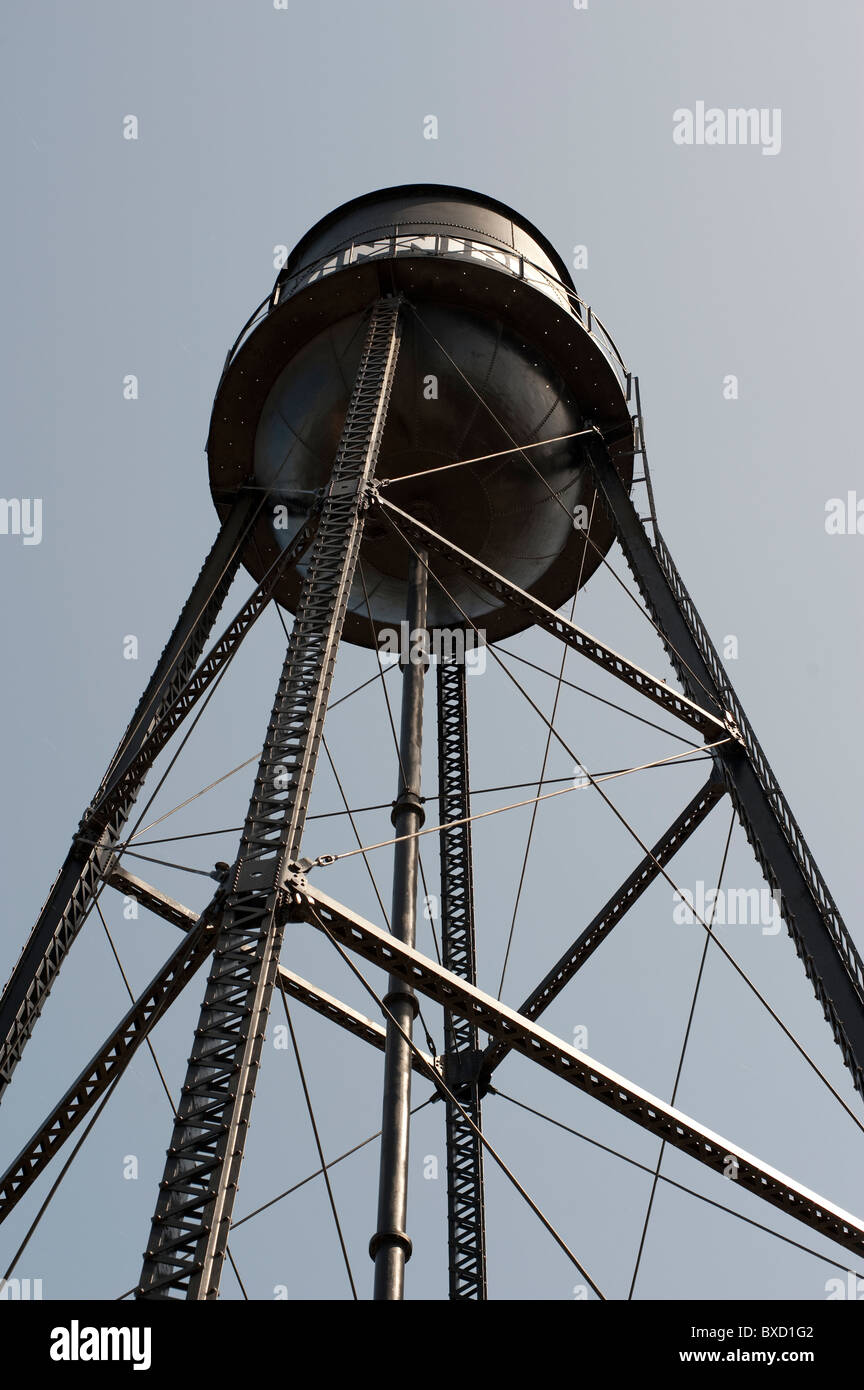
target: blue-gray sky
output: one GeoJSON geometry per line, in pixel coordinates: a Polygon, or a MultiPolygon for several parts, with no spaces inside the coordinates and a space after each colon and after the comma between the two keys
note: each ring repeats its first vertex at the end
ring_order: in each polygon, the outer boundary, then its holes
{"type": "MultiPolygon", "coordinates": [[[[272,282],[274,246],[293,244],[329,208],[375,187],[425,180],[473,187],[512,205],[538,225],[567,260],[584,244],[589,263],[573,275],[639,375],[662,529],[713,637],[739,639],[729,673],[859,945],[862,744],[859,735],[861,536],[826,534],[826,502],[863,487],[856,414],[861,280],[861,11],[849,3],[629,0],[400,4],[395,0],[274,7],[272,0],[18,4],[3,6],[4,282],[2,495],[43,500],[41,543],[0,535],[3,586],[4,910],[0,975],[7,976],[216,530],[202,446],[225,350],[272,282]],[[675,144],[673,112],[698,104],[782,111],[782,147],[675,144]],[[126,375],[139,377],[139,399],[123,400],[126,375]],[[138,636],[139,660],[123,659],[125,636],[138,636]],[[125,116],[138,117],[139,139],[123,139],[125,116]],[[438,117],[438,139],[422,136],[427,115],[438,117]],[[738,399],[723,398],[727,376],[738,377],[738,399]]],[[[861,1211],[861,1134],[715,951],[710,953],[677,1102],[687,1112],[851,1211],[861,1211]]],[[[142,1051],[66,1179],[16,1272],[43,1281],[44,1296],[113,1297],[135,1284],[170,1130],[169,1108],[150,1058],[142,1051]]],[[[543,1020],[568,1040],[585,1025],[588,1052],[663,1097],[671,1090],[702,944],[700,927],[674,924],[669,885],[656,884],[543,1020]]],[[[610,1298],[627,1297],[650,1178],[494,1097],[485,1109],[489,1137],[610,1298]]],[[[594,796],[579,793],[541,808],[503,998],[515,1006],[638,860],[638,848],[594,796]]],[[[668,1187],[656,1199],[636,1296],[821,1299],[836,1270],[668,1187]]],[[[3,1105],[2,1160],[7,1162],[125,1007],[123,983],[95,915],[73,949],[3,1105]]],[[[147,818],[165,813],[259,748],[285,644],[275,612],[255,629],[147,818]]],[[[231,1246],[251,1297],[340,1298],[349,1292],[320,1179],[237,1231],[231,1246]]],[[[236,1210],[239,1217],[318,1166],[293,1059],[268,1043],[236,1210]]],[[[297,1007],[293,1010],[328,1158],[378,1129],[381,1058],[297,1007]]],[[[568,1300],[579,1275],[494,1168],[487,1178],[491,1298],[568,1300]]],[[[787,935],[728,925],[723,939],[842,1095],[856,1107],[852,1087],[787,935]]],[[[492,669],[470,681],[475,786],[527,781],[539,772],[546,728],[492,669]]],[[[412,1141],[408,1297],[446,1297],[442,1113],[437,1104],[418,1116],[412,1141]],[[426,1157],[439,1158],[440,1177],[423,1178],[426,1157]]],[[[496,992],[530,811],[481,821],[476,834],[480,984],[496,992]]],[[[328,720],[330,747],[354,805],[391,799],[395,778],[380,692],[373,687],[328,720]]],[[[656,1140],[514,1057],[498,1075],[501,1089],[645,1163],[655,1161],[656,1140]]],[[[569,691],[559,707],[561,731],[591,769],[633,766],[680,746],[569,691]]],[[[597,574],[576,605],[581,623],[659,675],[668,671],[653,632],[608,574],[597,574]]],[[[377,1172],[375,1144],[332,1172],[358,1286],[369,1297],[377,1172]]],[[[698,786],[704,766],[640,774],[614,784],[614,798],[645,839],[657,835],[698,786]]],[[[143,985],[175,942],[158,920],[123,921],[120,899],[105,893],[106,916],[133,987],[143,985]]],[[[810,1246],[843,1253],[674,1152],[662,1171],[810,1246]]],[[[241,824],[252,781],[249,767],[151,833],[175,835],[241,824]]],[[[369,1005],[345,969],[299,926],[286,935],[284,962],[365,1011],[369,1005]]],[[[715,881],[730,817],[724,803],[673,867],[679,884],[715,881]]],[[[178,1091],[204,977],[153,1035],[172,1090],[178,1091]]],[[[374,918],[376,901],[356,858],[321,884],[374,918]]],[[[165,846],[166,857],[204,869],[234,853],[232,835],[165,846]]],[[[196,907],[210,896],[205,878],[140,864],[167,891],[196,907]]],[[[742,831],[735,828],[726,882],[744,888],[762,882],[742,831]]],[[[54,1174],[36,1187],[3,1231],[3,1252],[15,1250],[54,1174]]],[[[348,826],[320,820],[308,832],[310,854],[350,847],[348,826]]],[[[369,652],[344,651],[335,694],[371,673],[369,652]]],[[[531,634],[510,645],[553,669],[560,658],[553,641],[531,634]]],[[[565,674],[614,699],[622,692],[571,655],[565,674]]],[[[325,768],[312,810],[337,809],[338,793],[325,768]]],[[[521,668],[532,697],[550,706],[553,683],[521,668]]],[[[390,833],[384,812],[361,820],[369,842],[390,833]]],[[[250,583],[239,579],[225,612],[234,612],[250,583]]],[[[432,836],[423,847],[430,881],[437,869],[432,836]]],[[[388,885],[389,852],[379,850],[375,870],[388,885]]],[[[440,1013],[423,1008],[439,1045],[440,1013]]],[[[222,1297],[241,1296],[228,1271],[222,1297]]],[[[553,753],[552,776],[573,770],[553,753]]]]}

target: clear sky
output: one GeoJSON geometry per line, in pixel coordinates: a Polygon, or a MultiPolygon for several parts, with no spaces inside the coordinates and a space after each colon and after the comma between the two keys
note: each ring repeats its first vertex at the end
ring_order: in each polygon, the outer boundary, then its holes
{"type": "MultiPolygon", "coordinates": [[[[567,261],[584,245],[588,264],[573,274],[639,376],[662,530],[715,641],[738,638],[728,671],[857,942],[861,890],[860,587],[864,537],[827,534],[826,503],[863,489],[857,413],[861,316],[861,10],[845,0],[730,0],[722,6],[683,0],[540,0],[272,4],[272,0],[80,0],[74,5],[16,1],[0,14],[5,182],[2,495],[42,500],[40,543],[2,534],[4,904],[0,976],[7,976],[216,531],[203,450],[212,399],[229,343],[274,281],[274,255],[335,205],[374,188],[418,180],[467,185],[509,203],[540,227],[567,261]],[[677,144],[675,111],[764,108],[774,144],[677,144]],[[127,375],[138,376],[138,400],[123,399],[127,375]],[[123,139],[126,116],[138,117],[138,140],[123,139]],[[127,636],[138,637],[139,659],[123,658],[127,636]],[[427,115],[438,117],[437,140],[423,138],[427,115]]],[[[715,950],[710,951],[677,1100],[683,1110],[849,1210],[862,1213],[862,1135],[715,950]]],[[[45,1297],[115,1297],[135,1284],[172,1125],[152,1058],[142,1050],[73,1166],[15,1272],[42,1280],[45,1297]]],[[[656,883],[543,1020],[568,1041],[584,1026],[587,1052],[660,1096],[670,1096],[702,946],[701,927],[675,924],[670,886],[656,883]]],[[[646,1206],[650,1176],[493,1096],[484,1111],[490,1139],[610,1298],[627,1297],[646,1206]]],[[[591,792],[541,806],[502,997],[515,1007],[639,859],[638,847],[591,792]]],[[[649,1227],[636,1297],[822,1299],[838,1270],[670,1187],[661,1187],[649,1227]]],[[[6,1164],[125,1009],[124,982],[95,914],[73,949],[3,1105],[0,1160],[6,1164]]],[[[275,611],[256,627],[146,818],[156,819],[258,750],[285,647],[275,611]]],[[[236,1231],[231,1247],[250,1297],[340,1299],[351,1295],[319,1178],[236,1231]]],[[[293,1016],[328,1159],[378,1128],[382,1057],[296,1005],[293,1016]]],[[[240,1217],[318,1167],[293,1058],[268,1039],[235,1215],[240,1217]]],[[[580,1277],[515,1192],[487,1164],[490,1297],[567,1301],[580,1277]]],[[[721,937],[856,1114],[862,1110],[786,933],[729,924],[721,937]]],[[[474,787],[531,781],[540,772],[546,728],[491,664],[470,682],[474,787]]],[[[428,1105],[412,1132],[408,1298],[447,1296],[443,1111],[428,1105]]],[[[481,821],[475,832],[480,985],[496,993],[531,811],[481,821]]],[[[381,693],[373,686],[328,719],[327,740],[353,806],[391,800],[396,776],[381,693]]],[[[498,1073],[500,1090],[645,1164],[656,1161],[656,1140],[518,1058],[498,1073]]],[[[558,727],[592,770],[624,768],[678,751],[682,744],[566,690],[558,727]]],[[[656,636],[610,575],[598,572],[578,601],[577,621],[659,675],[669,674],[656,636]]],[[[333,1170],[333,1184],[361,1296],[370,1296],[378,1153],[373,1143],[333,1170]]],[[[613,784],[615,801],[644,838],[656,838],[701,783],[705,765],[638,774],[613,784]]],[[[105,892],[105,916],[133,989],[141,988],[176,943],[172,928],[146,914],[125,922],[119,896],[105,892]]],[[[662,1172],[844,1263],[843,1252],[675,1152],[666,1154],[662,1172]]],[[[150,837],[240,826],[251,786],[250,766],[163,823],[150,837]]],[[[366,1012],[368,1000],[325,943],[298,926],[286,933],[284,963],[366,1012]]],[[[152,1039],[169,1087],[177,1095],[204,985],[202,974],[152,1039]]],[[[731,814],[724,802],[673,866],[680,885],[715,884],[731,814]]],[[[233,833],[143,851],[204,871],[235,854],[233,833]]],[[[320,874],[321,887],[380,920],[359,858],[320,874]]],[[[194,908],[210,898],[208,879],[135,860],[128,866],[194,908]]],[[[762,883],[742,830],[736,826],[725,882],[744,889],[762,883]]],[[[0,1234],[3,1253],[15,1251],[55,1172],[36,1186],[0,1234]]],[[[566,677],[652,717],[613,682],[570,655],[566,677]]],[[[308,854],[351,847],[343,819],[310,823],[308,854]]],[[[340,656],[335,696],[372,673],[372,654],[353,648],[340,656]]],[[[552,670],[561,660],[554,641],[531,633],[507,645],[552,670]]],[[[323,765],[312,812],[340,808],[334,778],[323,765]]],[[[519,666],[532,697],[549,709],[554,682],[519,666]]],[[[391,833],[383,811],[359,818],[367,844],[391,833]]],[[[432,892],[438,864],[431,835],[422,850],[432,892]]],[[[231,615],[252,585],[244,575],[225,606],[231,615]]],[[[388,901],[389,850],[373,859],[388,901]]],[[[547,776],[572,773],[565,755],[553,752],[547,776]]],[[[440,1048],[441,1014],[429,1004],[423,1012],[440,1048]]],[[[242,1296],[226,1270],[222,1297],[242,1296]]],[[[429,737],[426,786],[436,779],[429,737]]]]}

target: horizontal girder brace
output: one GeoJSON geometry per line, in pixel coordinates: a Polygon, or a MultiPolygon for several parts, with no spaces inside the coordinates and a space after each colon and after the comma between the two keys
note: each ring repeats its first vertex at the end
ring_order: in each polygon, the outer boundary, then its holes
{"type": "MultiPolygon", "coordinates": [[[[280,964],[278,974],[286,993],[329,1020],[383,1052],[386,1044],[386,1028],[380,1025],[299,976],[280,964]]],[[[431,1068],[438,1075],[441,1071],[440,1061],[429,1054],[419,1050],[412,1053],[412,1068],[428,1080],[431,1068]]]]}
{"type": "MultiPolygon", "coordinates": [[[[67,1090],[0,1179],[0,1224],[4,1221],[72,1134],[126,1069],[130,1061],[214,947],[216,935],[214,903],[200,916],[141,880],[115,867],[108,876],[109,883],[187,933],[186,937],[67,1090]]],[[[287,994],[383,1052],[387,1033],[381,1026],[280,965],[277,972],[287,994]]],[[[440,1072],[440,1062],[423,1051],[412,1055],[412,1067],[427,1080],[431,1069],[440,1072]]]]}
{"type": "MultiPolygon", "coordinates": [[[[386,1029],[280,964],[278,974],[287,994],[383,1052],[386,1039],[386,1029]]],[[[213,917],[216,899],[200,916],[190,909],[172,899],[141,879],[115,866],[108,875],[109,884],[121,892],[132,897],[155,914],[186,931],[213,917]]],[[[430,1064],[440,1071],[440,1062],[423,1052],[413,1055],[412,1065],[423,1077],[428,1077],[430,1064]]]]}
{"type": "Polygon", "coordinates": [[[726,1178],[734,1170],[735,1183],[860,1256],[864,1253],[864,1223],[674,1108],[567,1044],[338,903],[300,877],[288,885],[283,896],[289,919],[311,923],[340,944],[387,971],[397,975],[443,1007],[472,1020],[481,1029],[598,1100],[726,1178]]]}
{"type": "Polygon", "coordinates": [[[125,896],[130,897],[160,917],[183,930],[187,931],[212,914],[215,904],[214,899],[200,915],[161,892],[145,881],[121,868],[116,859],[108,868],[105,877],[107,883],[125,896]]]}

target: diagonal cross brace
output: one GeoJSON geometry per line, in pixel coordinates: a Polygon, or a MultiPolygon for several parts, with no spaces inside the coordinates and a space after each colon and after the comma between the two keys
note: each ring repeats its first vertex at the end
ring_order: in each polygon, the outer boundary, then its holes
{"type": "Polygon", "coordinates": [[[143,992],[133,1003],[118,1025],[94,1055],[0,1179],[0,1222],[4,1221],[48,1165],[57,1152],[126,1069],[137,1051],[213,949],[216,932],[213,922],[190,914],[194,918],[188,933],[143,992]]]}
{"type": "Polygon", "coordinates": [[[375,504],[398,524],[399,530],[419,545],[445,558],[503,602],[524,612],[536,625],[549,632],[593,662],[645,696],[670,714],[684,721],[708,737],[715,738],[720,735],[737,737],[737,729],[719,701],[716,713],[704,708],[693,699],[646,672],[549,607],[393,504],[379,493],[375,498],[375,504]]]}
{"type": "MultiPolygon", "coordinates": [[[[534,1020],[545,1011],[637,900],[655,880],[677,852],[703,822],[726,791],[722,780],[716,770],[640,863],[520,1006],[518,1013],[534,1020]]],[[[493,1071],[504,1059],[510,1049],[504,1042],[490,1042],[479,1060],[479,1071],[484,1088],[488,1086],[493,1071]]]]}

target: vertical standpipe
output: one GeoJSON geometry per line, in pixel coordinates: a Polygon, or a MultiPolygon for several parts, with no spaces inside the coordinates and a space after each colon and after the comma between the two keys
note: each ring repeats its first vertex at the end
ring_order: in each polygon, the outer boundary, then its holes
{"type": "MultiPolygon", "coordinates": [[[[411,1048],[409,1042],[418,1008],[414,990],[395,975],[390,975],[384,1001],[391,1016],[387,1018],[377,1230],[370,1243],[370,1253],[375,1263],[374,1300],[397,1301],[403,1298],[405,1264],[411,1253],[411,1243],[406,1231],[411,1077],[411,1048]]],[[[391,928],[393,936],[410,946],[415,945],[419,847],[416,834],[425,819],[421,801],[423,695],[427,658],[416,655],[413,639],[403,657],[403,683],[399,758],[399,789],[391,816],[396,836],[413,836],[395,844],[391,928]]],[[[428,582],[425,551],[411,557],[408,581],[407,615],[410,637],[426,628],[428,582]]]]}

